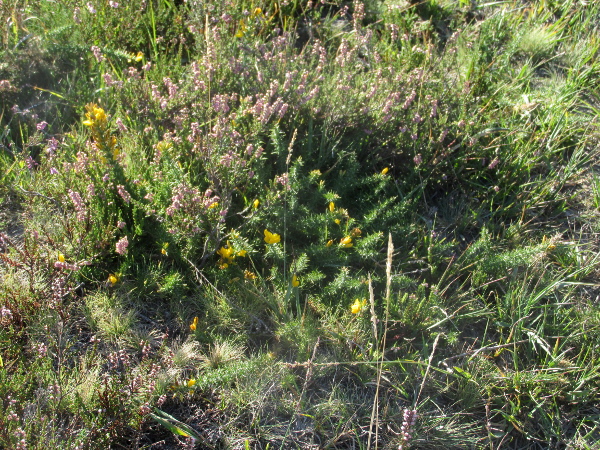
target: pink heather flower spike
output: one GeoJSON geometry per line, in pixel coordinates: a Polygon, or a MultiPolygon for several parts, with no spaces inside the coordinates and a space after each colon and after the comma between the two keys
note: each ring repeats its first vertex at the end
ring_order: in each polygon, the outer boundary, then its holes
{"type": "Polygon", "coordinates": [[[126,236],[122,238],[116,243],[116,252],[121,255],[123,255],[127,253],[127,248],[129,244],[127,236],[126,236]]]}
{"type": "Polygon", "coordinates": [[[416,423],[417,417],[417,413],[416,409],[411,410],[405,408],[403,416],[403,422],[401,428],[401,433],[400,433],[402,440],[398,447],[398,450],[405,450],[405,445],[409,442],[412,437],[412,431],[416,423]]]}
{"type": "Polygon", "coordinates": [[[119,194],[126,203],[129,204],[131,200],[131,196],[128,191],[127,191],[123,185],[118,185],[117,188],[117,190],[119,194]]]}

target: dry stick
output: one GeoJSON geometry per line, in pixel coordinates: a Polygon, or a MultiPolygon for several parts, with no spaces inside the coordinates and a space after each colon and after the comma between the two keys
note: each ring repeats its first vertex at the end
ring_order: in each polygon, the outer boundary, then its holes
{"type": "MultiPolygon", "coordinates": [[[[375,421],[378,421],[378,401],[382,366],[378,361],[376,390],[375,393],[370,420],[367,446],[367,450],[370,450],[373,431],[373,426],[375,421]]],[[[369,275],[368,281],[369,289],[369,294],[371,310],[371,316],[375,341],[377,344],[377,320],[374,307],[374,294],[370,274],[369,275]]],[[[377,449],[378,435],[378,422],[375,427],[375,445],[377,449]]]]}
{"type": "MultiPolygon", "coordinates": [[[[313,350],[311,358],[304,364],[307,368],[305,381],[304,382],[303,387],[296,405],[295,412],[296,415],[300,415],[300,411],[303,399],[307,390],[309,381],[312,377],[312,373],[314,364],[314,360],[320,343],[320,337],[318,337],[313,350]]],[[[293,421],[291,419],[288,426],[285,436],[286,438],[290,432],[292,425],[293,421]]],[[[285,442],[285,438],[284,438],[279,448],[282,449],[285,442]]]]}
{"type": "Polygon", "coordinates": [[[12,186],[14,187],[18,187],[20,191],[27,195],[33,196],[37,196],[45,199],[55,204],[59,210],[61,214],[64,214],[64,211],[60,202],[55,199],[34,191],[28,191],[24,189],[20,186],[12,186]]]}
{"type": "Polygon", "coordinates": [[[528,338],[527,340],[516,341],[516,342],[499,345],[484,347],[478,349],[474,351],[468,351],[455,356],[449,357],[443,360],[439,363],[447,366],[447,362],[457,359],[462,357],[469,356],[473,357],[482,352],[492,351],[504,348],[507,348],[529,342],[528,338]]]}
{"type": "Polygon", "coordinates": [[[320,342],[320,337],[318,337],[313,350],[312,355],[307,364],[307,368],[305,382],[304,382],[300,397],[296,406],[297,414],[299,413],[301,407],[301,403],[307,390],[308,384],[312,376],[314,361],[320,342]]]}
{"type": "MultiPolygon", "coordinates": [[[[369,361],[342,361],[340,362],[318,363],[311,363],[312,366],[317,367],[328,367],[351,366],[362,366],[375,364],[375,362],[369,361]]],[[[420,366],[424,366],[425,364],[421,362],[412,360],[387,360],[383,362],[386,364],[414,364],[420,366]]],[[[293,363],[281,363],[285,366],[289,368],[294,368],[307,367],[309,363],[307,362],[299,363],[298,361],[293,363]]],[[[441,372],[445,373],[447,372],[440,369],[434,369],[441,372]]]]}
{"type": "Polygon", "coordinates": [[[287,194],[289,186],[289,167],[292,155],[293,148],[297,135],[297,128],[296,128],[289,143],[288,148],[288,154],[286,158],[286,173],[288,178],[286,186],[284,186],[284,229],[283,233],[284,237],[283,248],[284,256],[283,263],[284,267],[283,268],[284,278],[287,283],[286,257],[287,253],[286,249],[287,237],[287,194]]]}
{"type": "MultiPolygon", "coordinates": [[[[378,364],[378,368],[376,389],[371,416],[367,449],[371,448],[372,427],[375,420],[375,448],[378,449],[378,439],[379,417],[378,412],[379,390],[381,381],[383,366],[383,361],[385,357],[385,352],[389,313],[389,306],[391,294],[391,274],[393,250],[394,250],[391,233],[389,233],[386,266],[386,300],[385,317],[382,343],[381,358],[378,364]]],[[[375,342],[377,342],[377,323],[374,306],[374,295],[370,275],[368,277],[371,308],[371,315],[374,331],[375,342]]]]}
{"type": "Polygon", "coordinates": [[[374,293],[372,283],[371,276],[369,273],[368,278],[369,296],[371,319],[373,330],[373,338],[375,343],[379,342],[378,341],[377,320],[375,309],[375,304],[374,293]]]}
{"type": "Polygon", "coordinates": [[[419,392],[415,401],[415,409],[418,404],[423,388],[429,372],[431,365],[432,360],[437,346],[437,344],[441,334],[438,334],[433,344],[432,351],[428,361],[428,364],[420,388],[419,392]]]}

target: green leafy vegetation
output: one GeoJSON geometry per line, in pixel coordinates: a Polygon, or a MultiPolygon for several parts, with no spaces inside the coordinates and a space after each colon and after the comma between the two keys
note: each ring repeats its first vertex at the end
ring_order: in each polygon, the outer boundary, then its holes
{"type": "Polygon", "coordinates": [[[516,1],[482,2],[373,0],[345,1],[62,0],[57,2],[16,0],[0,5],[0,421],[0,447],[17,449],[192,448],[222,449],[595,448],[600,440],[600,346],[598,124],[600,73],[598,28],[600,9],[594,2],[516,1]]]}

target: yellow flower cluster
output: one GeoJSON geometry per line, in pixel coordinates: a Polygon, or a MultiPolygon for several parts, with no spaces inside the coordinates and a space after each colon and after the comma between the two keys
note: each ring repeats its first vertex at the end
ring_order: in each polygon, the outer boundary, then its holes
{"type": "MultiPolygon", "coordinates": [[[[354,244],[353,239],[359,238],[363,232],[357,226],[351,230],[349,234],[340,239],[339,246],[341,248],[351,248],[354,244]]],[[[342,209],[336,209],[334,202],[330,202],[328,206],[328,210],[330,214],[342,214],[344,218],[350,219],[346,210],[342,209]]],[[[329,239],[326,243],[326,247],[331,247],[334,243],[334,239],[329,239]]],[[[339,225],[342,221],[338,218],[334,218],[334,222],[339,225]]]]}
{"type": "Polygon", "coordinates": [[[86,119],[83,124],[91,129],[91,135],[94,142],[98,149],[105,151],[112,159],[116,159],[120,153],[116,147],[117,143],[116,137],[111,135],[109,129],[107,116],[104,109],[93,103],[85,105],[86,111],[85,115],[86,119]]]}
{"type": "Polygon", "coordinates": [[[227,241],[226,245],[222,246],[216,253],[220,256],[219,267],[223,269],[227,268],[229,265],[233,263],[236,257],[245,257],[247,254],[246,250],[240,250],[236,251],[230,241],[227,241]]]}
{"type": "Polygon", "coordinates": [[[266,229],[264,231],[264,241],[268,244],[275,244],[280,242],[281,238],[279,234],[272,233],[266,229]]]}
{"type": "Polygon", "coordinates": [[[356,299],[354,303],[351,306],[351,313],[353,314],[357,314],[361,312],[366,306],[367,300],[365,299],[359,300],[361,299],[356,299]]]}
{"type": "Polygon", "coordinates": [[[86,107],[86,120],[82,123],[85,125],[92,128],[95,127],[106,127],[107,123],[107,117],[104,110],[95,104],[87,104],[86,107]]]}
{"type": "Polygon", "coordinates": [[[344,248],[348,248],[353,247],[353,244],[352,239],[350,236],[346,236],[340,240],[340,247],[344,248]]]}

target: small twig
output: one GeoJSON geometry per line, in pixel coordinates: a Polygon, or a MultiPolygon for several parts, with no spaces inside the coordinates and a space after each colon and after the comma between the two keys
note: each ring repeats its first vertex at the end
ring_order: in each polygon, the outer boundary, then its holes
{"type": "Polygon", "coordinates": [[[55,204],[61,213],[62,214],[64,214],[64,212],[60,203],[60,202],[55,199],[34,191],[28,191],[21,187],[22,186],[17,186],[21,192],[28,195],[41,197],[55,204]]]}
{"type": "MultiPolygon", "coordinates": [[[[378,434],[378,422],[379,392],[382,369],[381,361],[377,361],[377,378],[376,389],[374,398],[369,426],[369,432],[367,446],[367,450],[371,450],[371,441],[373,434],[373,428],[375,425],[375,448],[377,448],[378,434]]],[[[374,294],[370,274],[368,280],[371,308],[371,316],[373,327],[374,338],[376,344],[375,348],[377,348],[378,339],[377,332],[377,319],[374,307],[374,294]]],[[[382,358],[385,351],[385,347],[382,350],[382,358]]],[[[384,338],[385,336],[385,329],[384,331],[384,338]]]]}
{"type": "Polygon", "coordinates": [[[299,413],[301,406],[302,401],[307,390],[308,385],[313,373],[314,361],[320,342],[320,337],[318,337],[313,350],[311,357],[306,364],[306,375],[302,390],[296,406],[296,412],[299,413]]]}
{"type": "MultiPolygon", "coordinates": [[[[388,242],[386,266],[386,288],[385,299],[386,303],[385,310],[385,318],[382,341],[381,358],[378,362],[378,368],[376,390],[373,405],[369,430],[369,435],[367,445],[367,449],[371,448],[372,427],[375,423],[375,449],[378,449],[378,441],[379,419],[378,411],[379,407],[379,392],[383,369],[383,362],[385,358],[386,339],[388,330],[389,310],[389,306],[391,295],[391,277],[392,262],[394,250],[391,232],[388,238],[388,242]]],[[[371,310],[375,342],[378,343],[377,330],[377,318],[375,312],[375,306],[373,289],[370,274],[369,275],[369,289],[371,306],[371,310]]]]}
{"type": "Polygon", "coordinates": [[[368,278],[369,297],[370,305],[371,319],[373,330],[373,336],[375,344],[379,343],[378,342],[377,319],[375,308],[375,301],[373,288],[372,283],[371,276],[369,273],[368,278]]]}
{"type": "Polygon", "coordinates": [[[136,311],[136,315],[142,319],[160,329],[162,326],[158,323],[151,319],[147,316],[143,314],[138,311],[136,311]]]}
{"type": "MultiPolygon", "coordinates": [[[[375,365],[382,364],[381,361],[343,361],[339,362],[319,363],[311,363],[312,366],[317,367],[325,367],[348,366],[375,365]]],[[[413,364],[423,366],[426,364],[420,361],[408,360],[387,360],[382,363],[385,364],[413,364]]],[[[281,363],[286,367],[291,369],[293,368],[306,367],[308,364],[308,362],[297,362],[293,363],[281,363]]],[[[446,372],[441,369],[433,369],[444,373],[446,372]]]]}
{"type": "Polygon", "coordinates": [[[426,371],[424,375],[423,380],[421,384],[420,389],[415,402],[415,410],[418,403],[426,380],[430,369],[431,367],[431,363],[433,359],[439,338],[440,338],[441,334],[438,334],[435,339],[435,340],[433,344],[431,355],[430,355],[426,371]]]}
{"type": "Polygon", "coordinates": [[[441,361],[439,364],[447,365],[447,362],[460,358],[467,356],[473,357],[482,352],[492,351],[504,348],[507,348],[525,343],[530,341],[527,339],[525,340],[518,341],[511,343],[506,344],[491,346],[483,347],[478,349],[474,351],[468,351],[455,356],[449,357],[441,361]]]}

